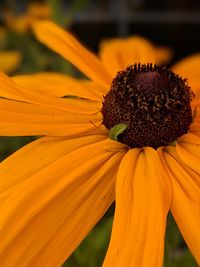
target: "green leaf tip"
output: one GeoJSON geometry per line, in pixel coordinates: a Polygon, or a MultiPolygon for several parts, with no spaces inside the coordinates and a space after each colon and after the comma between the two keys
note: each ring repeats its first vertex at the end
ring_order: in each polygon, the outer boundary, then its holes
{"type": "Polygon", "coordinates": [[[122,133],[127,129],[127,125],[122,123],[117,125],[116,125],[112,128],[111,129],[109,133],[110,140],[111,139],[117,141],[118,141],[118,136],[122,133]]]}

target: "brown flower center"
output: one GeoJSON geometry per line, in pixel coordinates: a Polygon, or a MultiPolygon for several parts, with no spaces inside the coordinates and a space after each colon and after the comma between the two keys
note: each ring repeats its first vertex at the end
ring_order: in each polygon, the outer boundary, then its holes
{"type": "Polygon", "coordinates": [[[149,146],[155,148],[167,145],[175,140],[179,137],[188,132],[190,125],[192,122],[192,113],[190,103],[193,97],[193,93],[188,85],[186,80],[180,77],[166,68],[150,64],[144,65],[136,64],[129,67],[124,71],[118,72],[116,77],[113,79],[110,91],[106,95],[104,100],[102,109],[103,119],[103,123],[108,130],[120,124],[124,124],[128,127],[118,136],[118,140],[132,148],[149,146]]]}

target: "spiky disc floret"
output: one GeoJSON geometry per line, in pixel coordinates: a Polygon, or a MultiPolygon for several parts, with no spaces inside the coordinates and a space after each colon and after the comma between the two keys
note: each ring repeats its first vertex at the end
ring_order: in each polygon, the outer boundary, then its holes
{"type": "Polygon", "coordinates": [[[119,136],[118,140],[132,148],[149,146],[155,148],[167,145],[171,142],[175,141],[177,138],[188,132],[190,125],[192,122],[192,113],[190,103],[194,95],[187,83],[186,79],[183,79],[165,67],[162,67],[151,64],[144,65],[136,64],[129,67],[124,71],[118,72],[116,77],[113,79],[110,91],[106,95],[103,102],[102,112],[103,116],[103,123],[109,131],[118,124],[127,124],[127,129],[119,136]]]}

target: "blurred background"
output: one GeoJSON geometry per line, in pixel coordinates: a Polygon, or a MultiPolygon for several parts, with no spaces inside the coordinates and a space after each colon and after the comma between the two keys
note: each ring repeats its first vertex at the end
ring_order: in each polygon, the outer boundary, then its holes
{"type": "MultiPolygon", "coordinates": [[[[54,71],[74,75],[78,75],[73,66],[36,41],[32,33],[30,27],[31,21],[36,18],[41,19],[49,19],[53,21],[72,32],[88,47],[95,52],[98,52],[98,47],[101,40],[106,38],[119,37],[124,37],[136,34],[147,38],[152,41],[157,45],[162,45],[167,46],[173,49],[173,57],[170,63],[171,64],[186,56],[200,51],[200,0],[162,0],[65,0],[31,1],[19,0],[0,0],[0,69],[10,75],[40,72],[45,71],[54,71]]],[[[64,265],[66,267],[100,267],[106,252],[110,236],[114,211],[114,204],[103,218],[64,265]]],[[[167,226],[165,257],[164,267],[193,267],[198,266],[187,248],[171,215],[169,215],[167,226]]],[[[34,139],[36,137],[0,137],[0,158],[1,160],[8,156],[20,147],[34,139]]]]}

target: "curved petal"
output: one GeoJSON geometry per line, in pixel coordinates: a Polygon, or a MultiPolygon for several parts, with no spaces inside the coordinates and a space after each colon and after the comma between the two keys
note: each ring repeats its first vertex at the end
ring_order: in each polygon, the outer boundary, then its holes
{"type": "Polygon", "coordinates": [[[99,142],[105,140],[107,137],[103,135],[86,135],[88,136],[83,136],[71,138],[70,139],[58,137],[46,137],[40,138],[34,141],[23,147],[0,163],[0,202],[4,201],[7,198],[13,193],[17,187],[27,179],[49,165],[58,160],[69,153],[85,146],[99,142]],[[26,161],[26,164],[23,163],[26,161]]]}
{"type": "Polygon", "coordinates": [[[2,267],[9,266],[17,267],[34,266],[44,266],[53,267],[60,266],[73,251],[95,224],[103,215],[114,199],[114,193],[115,177],[118,166],[125,152],[121,150],[117,152],[112,152],[105,147],[115,147],[120,145],[110,140],[106,140],[79,149],[55,161],[27,179],[17,187],[15,191],[0,207],[0,214],[2,214],[0,221],[1,228],[0,233],[0,264],[2,267]]]}
{"type": "Polygon", "coordinates": [[[200,101],[200,58],[200,54],[196,54],[187,57],[183,59],[174,65],[172,69],[174,72],[178,74],[184,78],[187,78],[190,86],[195,94],[194,102],[199,101],[200,101]]]}
{"type": "Polygon", "coordinates": [[[13,51],[1,51],[0,54],[0,70],[4,72],[9,73],[13,71],[18,67],[21,62],[22,57],[20,53],[21,52],[13,51]]]}
{"type": "Polygon", "coordinates": [[[159,64],[165,64],[169,62],[173,57],[174,52],[172,48],[164,46],[158,46],[158,47],[154,45],[156,52],[156,63],[159,64]]]}
{"type": "Polygon", "coordinates": [[[195,257],[198,263],[200,264],[200,227],[199,229],[200,221],[200,175],[184,164],[179,157],[176,151],[176,147],[169,147],[163,150],[160,154],[165,168],[168,174],[171,178],[173,187],[173,195],[171,209],[173,215],[183,236],[191,251],[195,257]]]}
{"type": "Polygon", "coordinates": [[[38,2],[30,2],[27,7],[27,14],[32,18],[43,19],[47,19],[52,18],[52,7],[48,3],[38,2]]]}
{"type": "Polygon", "coordinates": [[[171,184],[169,179],[163,174],[161,165],[158,157],[156,151],[150,148],[146,148],[140,151],[137,149],[130,150],[123,159],[118,172],[116,190],[116,210],[114,218],[114,224],[109,247],[105,261],[103,265],[105,267],[116,266],[114,267],[128,266],[133,267],[137,266],[142,267],[156,266],[157,267],[162,266],[164,247],[164,239],[167,214],[170,206],[171,198],[171,184]]]}
{"type": "Polygon", "coordinates": [[[105,92],[103,88],[94,82],[85,80],[83,79],[79,79],[73,78],[69,76],[56,73],[39,73],[41,74],[23,75],[13,77],[14,81],[22,86],[40,94],[44,94],[44,95],[61,97],[66,96],[75,96],[96,101],[102,101],[103,96],[105,92]]]}
{"type": "Polygon", "coordinates": [[[190,127],[190,133],[196,135],[198,135],[200,138],[200,123],[198,122],[193,122],[190,127]]]}
{"type": "Polygon", "coordinates": [[[193,110],[193,121],[197,123],[200,123],[200,105],[196,106],[193,110]]]}
{"type": "Polygon", "coordinates": [[[100,112],[95,113],[97,114],[89,115],[73,114],[61,111],[47,107],[34,104],[24,103],[17,101],[13,101],[4,99],[0,99],[0,111],[1,115],[0,124],[0,135],[6,135],[10,136],[15,135],[38,135],[61,136],[70,136],[75,134],[79,134],[99,127],[101,123],[101,118],[102,116],[100,112]]]}
{"type": "Polygon", "coordinates": [[[196,135],[188,134],[187,134],[180,138],[177,145],[176,146],[176,150],[181,160],[190,168],[199,174],[200,174],[200,159],[199,161],[200,153],[200,137],[196,135]]]}
{"type": "Polygon", "coordinates": [[[35,21],[33,24],[33,29],[38,39],[43,43],[56,52],[61,55],[73,64],[79,69],[87,76],[101,85],[106,88],[110,86],[111,80],[112,78],[105,69],[103,65],[97,57],[84,47],[70,34],[52,22],[48,21],[35,21]]]}
{"type": "Polygon", "coordinates": [[[114,39],[102,42],[100,46],[100,57],[102,61],[112,77],[116,76],[117,72],[126,69],[130,65],[137,63],[159,63],[159,58],[161,62],[162,60],[169,56],[169,51],[166,49],[162,49],[156,50],[155,46],[150,42],[146,39],[141,37],[136,36],[125,39],[114,39]]]}
{"type": "Polygon", "coordinates": [[[1,82],[0,91],[0,97],[16,100],[20,101],[49,107],[63,111],[71,113],[80,114],[93,114],[100,110],[102,104],[99,102],[90,101],[85,99],[59,98],[57,98],[49,96],[45,96],[44,94],[40,94],[36,92],[31,91],[27,88],[25,88],[21,86],[16,83],[10,78],[4,74],[0,72],[0,84],[1,82]]]}

